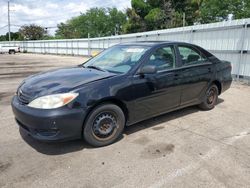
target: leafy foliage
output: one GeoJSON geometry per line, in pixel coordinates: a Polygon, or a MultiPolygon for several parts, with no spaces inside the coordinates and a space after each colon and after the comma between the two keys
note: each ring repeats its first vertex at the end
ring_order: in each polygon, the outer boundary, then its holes
{"type": "MultiPolygon", "coordinates": [[[[19,40],[23,40],[23,38],[19,32],[11,32],[11,40],[15,41],[19,40]]],[[[1,35],[0,37],[0,41],[8,41],[9,39],[8,33],[4,34],[6,35],[1,35]]]]}
{"type": "Polygon", "coordinates": [[[115,8],[93,8],[84,13],[83,13],[79,16],[73,18],[69,20],[65,23],[61,23],[58,25],[58,29],[56,32],[56,36],[60,38],[84,38],[88,37],[88,33],[89,33],[91,37],[99,37],[120,34],[122,30],[122,26],[125,24],[126,20],[126,16],[123,12],[119,11],[115,8]]]}
{"type": "MultiPolygon", "coordinates": [[[[250,17],[250,0],[225,0],[221,1],[215,0],[131,0],[131,8],[129,8],[124,12],[120,11],[115,8],[92,8],[83,13],[78,16],[74,17],[63,23],[58,24],[58,28],[55,37],[48,36],[45,29],[36,25],[22,26],[18,33],[12,33],[12,40],[19,40],[26,39],[33,40],[44,39],[77,38],[87,38],[89,33],[91,37],[100,37],[126,33],[144,32],[145,31],[170,28],[183,26],[183,21],[186,26],[201,23],[209,23],[232,19],[238,19],[250,17]]],[[[0,40],[8,40],[8,34],[0,36],[0,40]]]]}
{"type": "Polygon", "coordinates": [[[142,0],[131,0],[131,6],[132,8],[127,10],[128,22],[127,24],[126,24],[124,29],[125,33],[131,33],[145,31],[151,30],[162,29],[167,28],[171,26],[172,14],[173,13],[172,4],[171,0],[150,0],[146,1],[142,0]]]}
{"type": "Polygon", "coordinates": [[[131,0],[131,7],[133,8],[127,10],[128,22],[125,26],[125,32],[129,33],[168,28],[183,26],[183,18],[185,13],[185,25],[192,25],[196,23],[209,23],[221,21],[228,20],[230,15],[235,19],[238,19],[250,17],[250,0],[225,0],[221,1],[215,0],[131,0]]]}
{"type": "Polygon", "coordinates": [[[147,25],[147,29],[150,30],[155,30],[160,28],[161,29],[165,28],[164,25],[166,24],[162,24],[166,21],[166,16],[164,11],[159,8],[155,8],[151,10],[150,11],[144,18],[147,25]]]}
{"type": "Polygon", "coordinates": [[[26,25],[22,26],[19,30],[19,32],[24,39],[29,40],[38,40],[42,39],[46,36],[47,32],[43,27],[33,24],[29,25],[26,25]]]}
{"type": "Polygon", "coordinates": [[[226,20],[228,20],[230,14],[234,19],[238,19],[250,17],[250,1],[248,0],[226,0],[222,1],[212,0],[204,0],[201,5],[200,14],[200,22],[203,23],[209,23],[221,21],[226,20]]]}

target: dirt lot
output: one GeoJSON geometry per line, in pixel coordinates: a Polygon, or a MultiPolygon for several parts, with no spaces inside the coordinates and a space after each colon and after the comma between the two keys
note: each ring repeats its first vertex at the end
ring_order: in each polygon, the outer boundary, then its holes
{"type": "Polygon", "coordinates": [[[201,111],[196,107],[191,107],[139,123],[126,129],[122,139],[113,145],[101,148],[92,148],[80,140],[63,143],[42,143],[32,139],[28,136],[20,133],[14,119],[10,105],[11,98],[21,80],[29,75],[44,70],[52,69],[59,67],[76,65],[84,61],[84,57],[69,57],[46,55],[34,55],[28,54],[0,55],[0,187],[111,187],[231,187],[250,187],[250,87],[233,84],[232,88],[220,96],[219,103],[213,111],[201,111]]]}

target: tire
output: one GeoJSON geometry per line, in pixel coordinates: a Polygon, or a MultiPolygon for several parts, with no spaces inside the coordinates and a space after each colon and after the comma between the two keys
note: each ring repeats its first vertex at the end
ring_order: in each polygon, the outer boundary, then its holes
{"type": "Polygon", "coordinates": [[[212,84],[207,90],[205,95],[204,100],[199,106],[202,110],[210,110],[214,108],[217,103],[218,99],[218,92],[219,94],[218,87],[214,84],[212,84]]]}
{"type": "Polygon", "coordinates": [[[13,50],[9,50],[9,54],[15,54],[15,51],[13,50]]]}
{"type": "Polygon", "coordinates": [[[97,147],[105,146],[114,143],[121,135],[123,131],[125,124],[125,117],[123,112],[119,106],[112,104],[102,104],[93,109],[88,116],[86,121],[85,122],[83,132],[83,136],[86,142],[87,142],[91,145],[97,147]]]}

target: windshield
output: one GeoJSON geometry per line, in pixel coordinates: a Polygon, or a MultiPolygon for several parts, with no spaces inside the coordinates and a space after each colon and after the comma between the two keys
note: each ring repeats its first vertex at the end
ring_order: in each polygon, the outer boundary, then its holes
{"type": "Polygon", "coordinates": [[[84,67],[94,68],[106,71],[117,73],[126,73],[130,70],[137,64],[141,57],[145,52],[148,48],[149,47],[141,46],[114,46],[102,52],[102,53],[86,62],[84,65],[84,67]]]}

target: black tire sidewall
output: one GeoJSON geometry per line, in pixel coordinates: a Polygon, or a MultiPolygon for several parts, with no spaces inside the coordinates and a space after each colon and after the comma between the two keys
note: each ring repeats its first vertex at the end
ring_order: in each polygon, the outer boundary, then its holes
{"type": "Polygon", "coordinates": [[[125,117],[123,112],[119,106],[112,104],[103,104],[96,107],[91,111],[86,120],[84,125],[83,132],[83,136],[86,142],[87,142],[91,145],[97,147],[105,146],[111,144],[117,140],[122,133],[123,130],[125,125],[125,117]],[[96,139],[96,138],[93,134],[93,129],[92,129],[94,118],[100,113],[104,111],[110,111],[116,114],[116,116],[117,122],[119,126],[114,136],[111,138],[107,140],[103,140],[103,141],[96,139]]]}
{"type": "Polygon", "coordinates": [[[210,110],[214,108],[218,100],[218,93],[219,95],[218,87],[214,84],[212,85],[208,88],[206,92],[204,101],[201,105],[201,108],[205,110],[210,110]],[[216,92],[216,97],[212,104],[208,104],[207,101],[207,93],[213,88],[214,88],[216,92]]]}
{"type": "Polygon", "coordinates": [[[15,54],[15,51],[11,50],[10,49],[9,54],[15,54]]]}

